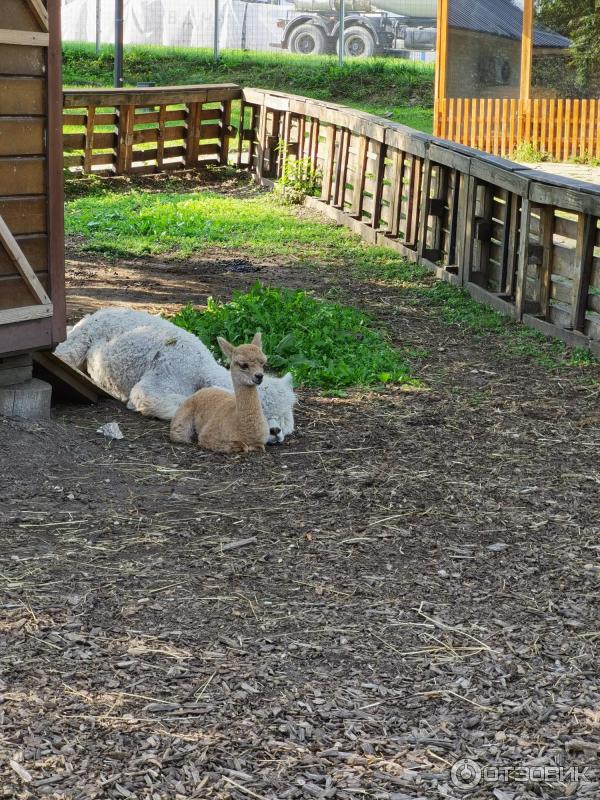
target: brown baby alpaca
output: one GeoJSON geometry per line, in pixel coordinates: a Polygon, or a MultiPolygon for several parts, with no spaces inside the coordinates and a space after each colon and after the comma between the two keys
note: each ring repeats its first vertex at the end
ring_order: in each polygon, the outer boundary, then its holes
{"type": "Polygon", "coordinates": [[[219,336],[218,343],[223,353],[230,361],[230,368],[235,396],[223,389],[214,387],[201,389],[182,403],[171,422],[170,437],[174,442],[191,442],[195,434],[200,446],[209,450],[228,453],[264,450],[269,436],[269,429],[262,407],[257,387],[263,380],[266,357],[262,351],[261,333],[257,333],[250,344],[235,347],[219,336]]]}

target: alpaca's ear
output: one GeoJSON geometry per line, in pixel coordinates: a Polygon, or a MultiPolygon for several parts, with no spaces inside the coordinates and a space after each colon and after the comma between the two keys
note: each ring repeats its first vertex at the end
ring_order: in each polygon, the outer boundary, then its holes
{"type": "Polygon", "coordinates": [[[217,341],[221,350],[226,357],[232,360],[233,353],[235,348],[228,341],[222,337],[217,337],[217,341]]]}
{"type": "Polygon", "coordinates": [[[293,377],[291,372],[287,372],[282,378],[282,381],[289,386],[293,388],[293,377]]]}
{"type": "Polygon", "coordinates": [[[260,331],[254,335],[252,342],[252,346],[253,345],[261,349],[262,349],[262,335],[260,331]]]}

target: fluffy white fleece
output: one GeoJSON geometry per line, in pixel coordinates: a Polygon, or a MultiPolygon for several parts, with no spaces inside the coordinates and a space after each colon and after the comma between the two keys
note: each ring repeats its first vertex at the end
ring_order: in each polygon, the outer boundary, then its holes
{"type": "MultiPolygon", "coordinates": [[[[84,317],[69,333],[66,341],[56,347],[55,354],[72,366],[86,370],[90,377],[107,392],[143,415],[169,420],[183,401],[200,388],[216,385],[233,392],[230,371],[218,363],[208,349],[196,336],[157,316],[129,309],[108,307],[84,317]]],[[[293,391],[292,377],[290,373],[281,378],[267,375],[259,390],[264,411],[271,430],[270,443],[280,442],[294,430],[293,407],[297,399],[293,391]]]]}

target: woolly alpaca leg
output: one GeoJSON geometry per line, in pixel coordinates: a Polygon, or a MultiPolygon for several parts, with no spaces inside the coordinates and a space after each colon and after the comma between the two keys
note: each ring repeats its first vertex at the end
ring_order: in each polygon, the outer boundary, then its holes
{"type": "Polygon", "coordinates": [[[240,441],[232,440],[220,437],[215,437],[214,433],[206,430],[205,427],[198,435],[198,443],[201,448],[215,452],[228,453],[244,453],[248,452],[252,449],[240,441]]]}
{"type": "Polygon", "coordinates": [[[132,388],[128,400],[127,407],[140,413],[145,416],[154,417],[165,420],[172,420],[178,409],[186,399],[186,395],[159,391],[150,383],[142,379],[132,388]]]}
{"type": "Polygon", "coordinates": [[[179,408],[171,421],[170,432],[170,437],[172,441],[180,443],[190,443],[194,436],[195,430],[194,409],[191,404],[184,402],[179,408]]]}
{"type": "Polygon", "coordinates": [[[81,369],[84,367],[90,345],[90,337],[85,323],[77,326],[69,333],[67,340],[59,344],[54,351],[57,356],[74,368],[81,369]]]}

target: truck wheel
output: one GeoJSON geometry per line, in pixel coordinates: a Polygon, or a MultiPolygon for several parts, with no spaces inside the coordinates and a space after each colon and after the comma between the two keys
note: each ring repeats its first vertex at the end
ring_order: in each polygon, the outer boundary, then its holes
{"type": "Polygon", "coordinates": [[[365,58],[374,56],[376,51],[376,43],[374,38],[370,31],[360,26],[349,26],[344,33],[344,55],[350,57],[361,57],[365,58]]]}
{"type": "Polygon", "coordinates": [[[304,55],[320,55],[326,52],[326,39],[322,30],[318,27],[311,24],[303,24],[294,29],[289,40],[289,50],[295,54],[304,55]]]}

